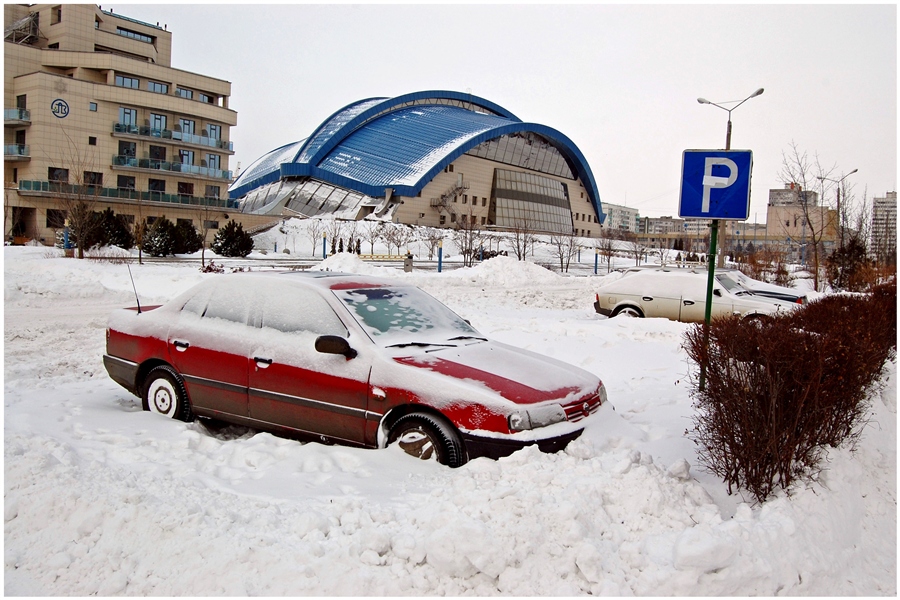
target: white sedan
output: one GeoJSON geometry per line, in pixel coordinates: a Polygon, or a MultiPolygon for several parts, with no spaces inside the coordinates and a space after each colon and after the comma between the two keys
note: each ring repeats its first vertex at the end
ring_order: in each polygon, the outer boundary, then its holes
{"type": "MultiPolygon", "coordinates": [[[[636,317],[660,317],[682,322],[703,322],[705,318],[708,275],[704,272],[678,269],[661,269],[634,272],[603,286],[596,295],[594,307],[597,312],[608,317],[622,315],[636,317]]],[[[778,314],[791,309],[791,307],[754,299],[749,296],[731,294],[719,281],[714,281],[711,316],[738,315],[749,317],[778,314]]]]}

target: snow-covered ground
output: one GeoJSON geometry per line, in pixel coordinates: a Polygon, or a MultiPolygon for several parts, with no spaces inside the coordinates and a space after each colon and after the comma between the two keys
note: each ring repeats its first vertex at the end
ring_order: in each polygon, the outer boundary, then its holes
{"type": "MultiPolygon", "coordinates": [[[[126,265],[107,261],[65,259],[49,248],[4,248],[4,421],[5,594],[10,595],[520,595],[806,595],[896,595],[896,364],[891,364],[858,449],[831,451],[820,479],[756,506],[701,469],[693,443],[683,435],[692,422],[687,359],[681,345],[685,325],[657,319],[606,319],[594,313],[591,304],[602,275],[560,276],[534,264],[500,257],[474,267],[408,273],[339,254],[314,267],[372,273],[413,282],[444,302],[487,336],[573,363],[598,375],[607,385],[611,404],[564,453],[550,455],[527,449],[501,460],[477,459],[458,469],[413,460],[395,448],[364,450],[291,441],[241,428],[172,421],[140,411],[140,402],[109,379],[102,364],[108,312],[135,300],[126,265]]],[[[205,277],[194,263],[154,263],[130,266],[143,305],[165,301],[205,277]]]]}

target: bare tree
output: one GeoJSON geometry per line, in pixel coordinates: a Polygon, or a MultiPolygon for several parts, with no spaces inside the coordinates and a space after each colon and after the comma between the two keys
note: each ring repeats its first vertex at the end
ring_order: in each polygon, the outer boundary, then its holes
{"type": "Polygon", "coordinates": [[[385,226],[382,221],[368,220],[364,220],[358,223],[357,230],[360,238],[370,243],[370,254],[374,254],[374,244],[381,239],[383,230],[385,226]]]}
{"type": "Polygon", "coordinates": [[[536,233],[532,223],[528,217],[522,217],[515,220],[512,229],[512,236],[507,241],[516,255],[517,259],[521,261],[526,259],[530,249],[533,254],[533,247],[536,242],[536,233]]]}
{"type": "Polygon", "coordinates": [[[463,214],[456,224],[456,228],[452,233],[455,245],[463,257],[464,266],[472,266],[478,254],[478,250],[483,246],[485,239],[482,231],[479,227],[471,209],[470,208],[468,214],[463,214]]]}
{"type": "Polygon", "coordinates": [[[340,239],[345,226],[344,222],[331,216],[324,221],[325,227],[327,231],[328,238],[332,241],[332,246],[334,246],[336,240],[340,239]]]}
{"type": "Polygon", "coordinates": [[[440,243],[444,239],[444,234],[441,229],[430,227],[426,227],[421,230],[419,234],[419,240],[425,244],[428,252],[428,260],[433,260],[433,257],[440,243]]]}
{"type": "Polygon", "coordinates": [[[320,218],[309,218],[305,220],[306,228],[306,237],[311,243],[312,249],[311,254],[314,258],[316,255],[318,245],[322,239],[322,235],[325,231],[325,223],[320,218]]]}
{"type": "Polygon", "coordinates": [[[553,251],[553,255],[557,258],[562,272],[568,272],[569,267],[572,259],[577,253],[579,249],[579,245],[577,239],[574,235],[558,234],[552,234],[550,237],[550,243],[553,251]]]}
{"type": "Polygon", "coordinates": [[[815,201],[814,185],[830,177],[835,167],[825,170],[816,155],[810,163],[806,153],[799,150],[796,144],[792,142],[790,150],[783,154],[782,170],[780,176],[783,184],[793,184],[796,197],[795,206],[809,239],[808,246],[811,250],[813,280],[815,290],[821,291],[820,284],[824,249],[823,242],[831,237],[837,226],[837,216],[835,211],[831,210],[815,201]]]}
{"type": "Polygon", "coordinates": [[[607,273],[611,273],[611,266],[612,260],[616,253],[616,244],[613,238],[607,235],[603,235],[595,241],[595,247],[603,258],[607,265],[607,273]]]}

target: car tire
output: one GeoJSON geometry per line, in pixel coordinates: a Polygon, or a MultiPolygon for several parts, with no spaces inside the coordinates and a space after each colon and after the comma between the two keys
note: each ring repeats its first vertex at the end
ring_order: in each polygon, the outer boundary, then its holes
{"type": "Polygon", "coordinates": [[[397,443],[403,451],[414,457],[424,460],[436,460],[440,463],[453,468],[458,467],[466,462],[463,442],[455,429],[442,418],[427,413],[415,412],[400,417],[391,429],[387,444],[397,443]]]}
{"type": "Polygon", "coordinates": [[[644,314],[639,308],[632,306],[623,306],[618,308],[612,313],[611,317],[622,316],[636,318],[644,318],[644,314]]]}
{"type": "Polygon", "coordinates": [[[167,365],[160,365],[152,369],[147,375],[143,391],[143,409],[170,418],[188,422],[193,421],[194,417],[182,378],[173,368],[167,365]]]}

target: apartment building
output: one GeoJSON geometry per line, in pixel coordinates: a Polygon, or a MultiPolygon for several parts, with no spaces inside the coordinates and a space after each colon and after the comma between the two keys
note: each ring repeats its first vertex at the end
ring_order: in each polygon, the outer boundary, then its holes
{"type": "Polygon", "coordinates": [[[165,216],[174,222],[187,220],[209,236],[228,219],[236,204],[228,199],[227,188],[233,179],[229,164],[234,151],[230,136],[238,114],[229,108],[230,82],[174,68],[171,64],[172,32],[156,24],[142,22],[92,5],[60,4],[8,5],[4,5],[5,40],[4,51],[4,177],[5,199],[4,234],[7,242],[24,243],[32,239],[51,246],[65,223],[74,198],[89,201],[92,210],[101,211],[108,207],[133,223],[165,216]]]}
{"type": "Polygon", "coordinates": [[[897,244],[897,192],[887,192],[884,197],[873,197],[870,250],[881,264],[896,264],[897,244]]]}

